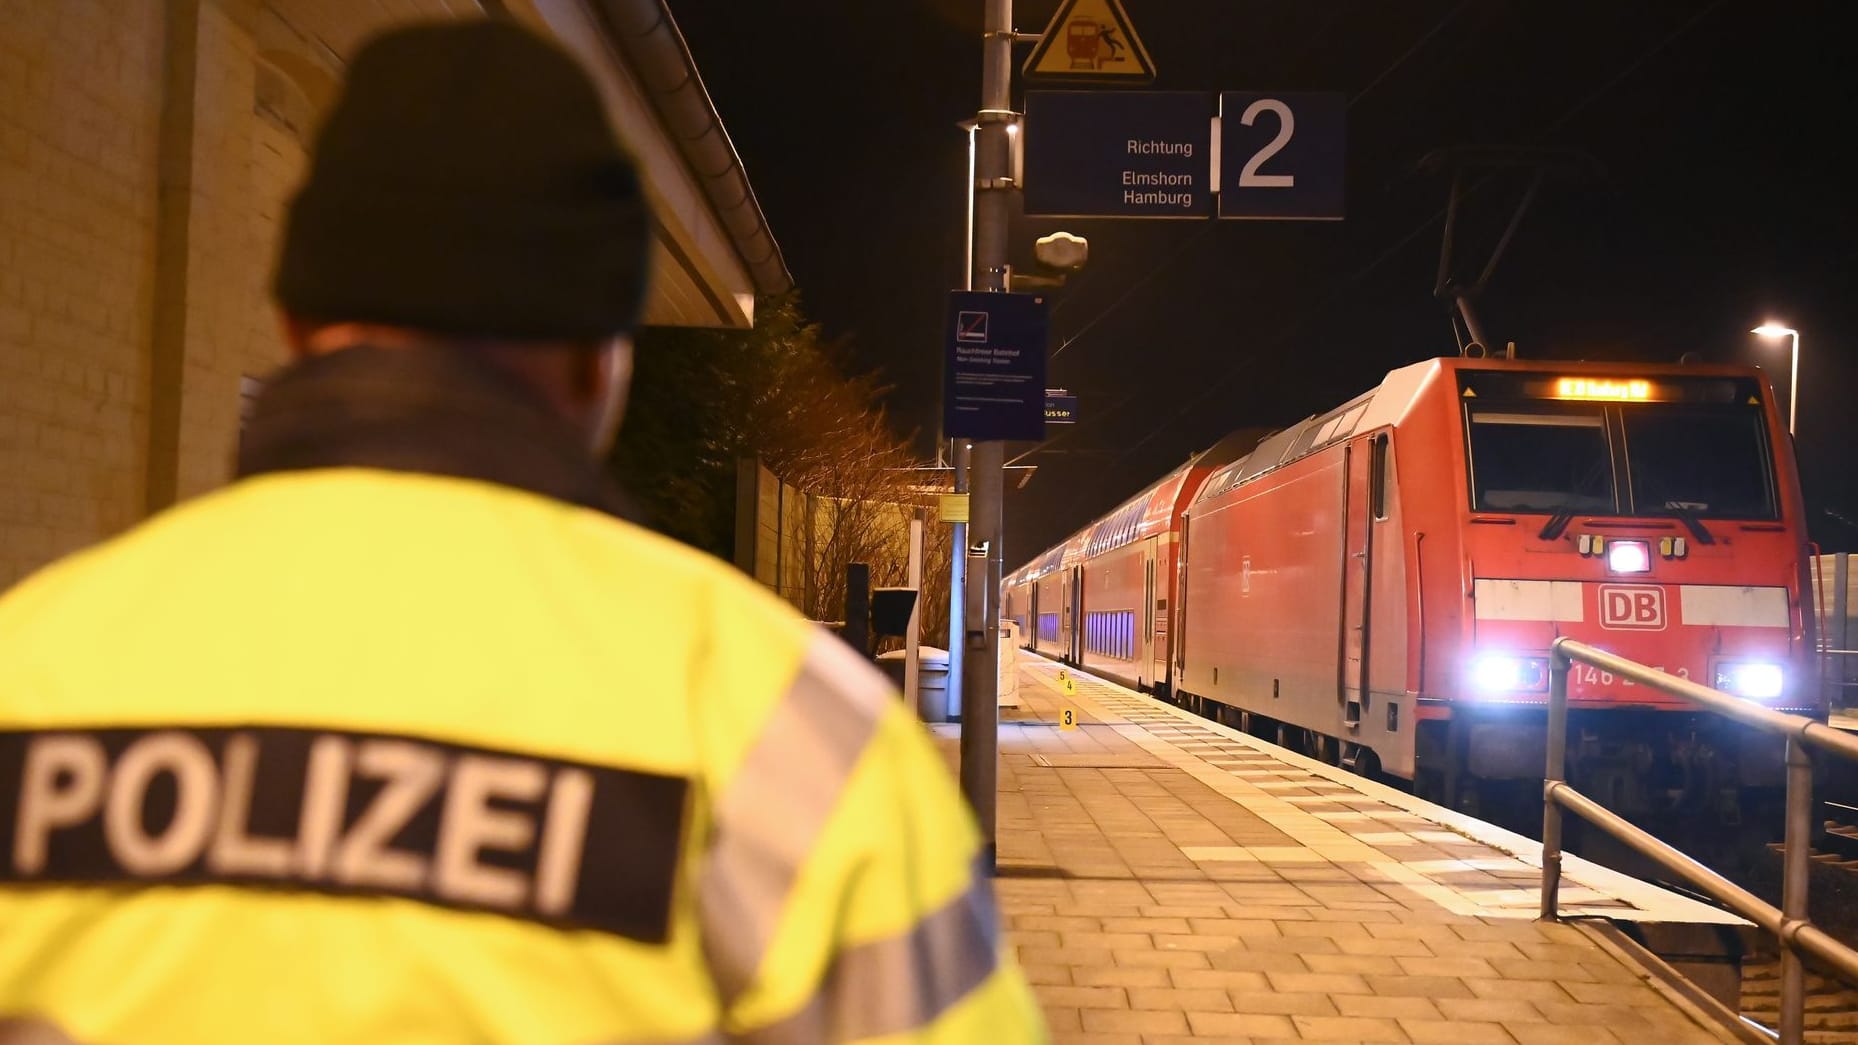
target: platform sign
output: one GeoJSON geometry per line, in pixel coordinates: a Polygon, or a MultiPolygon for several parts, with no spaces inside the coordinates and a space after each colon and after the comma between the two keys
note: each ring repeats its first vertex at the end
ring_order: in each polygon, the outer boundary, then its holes
{"type": "Polygon", "coordinates": [[[1221,166],[1218,217],[1231,219],[1340,220],[1344,217],[1344,176],[1346,95],[1336,92],[1280,92],[1230,91],[1220,94],[1221,166]]]}
{"type": "Polygon", "coordinates": [[[1064,80],[1078,82],[1118,82],[1147,83],[1153,81],[1156,69],[1128,18],[1120,0],[1066,0],[1059,7],[1022,69],[1028,79],[1064,80]]]}
{"type": "Polygon", "coordinates": [[[1044,419],[1046,424],[1072,424],[1077,422],[1077,397],[1064,389],[1047,389],[1045,393],[1044,419]]]}
{"type": "Polygon", "coordinates": [[[1027,93],[1024,139],[1024,206],[1028,215],[1064,217],[1203,218],[1213,214],[1211,143],[1213,99],[1205,92],[1043,91],[1027,93]]]}
{"type": "Polygon", "coordinates": [[[944,432],[949,437],[983,440],[1038,440],[1044,438],[1044,384],[1050,313],[1044,295],[951,291],[948,303],[944,380],[944,432]]]}

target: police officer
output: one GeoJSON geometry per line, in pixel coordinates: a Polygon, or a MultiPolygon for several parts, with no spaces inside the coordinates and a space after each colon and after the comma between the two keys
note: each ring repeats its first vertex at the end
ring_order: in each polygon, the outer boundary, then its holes
{"type": "Polygon", "coordinates": [[[290,215],[275,287],[295,363],[271,380],[244,435],[238,481],[31,577],[0,602],[0,1042],[853,1042],[1024,1042],[1044,1037],[1030,991],[1002,953],[974,831],[931,745],[871,668],[724,567],[623,521],[598,465],[623,401],[650,230],[640,191],[586,75],[557,48],[504,22],[409,27],[359,52],[290,215]]]}

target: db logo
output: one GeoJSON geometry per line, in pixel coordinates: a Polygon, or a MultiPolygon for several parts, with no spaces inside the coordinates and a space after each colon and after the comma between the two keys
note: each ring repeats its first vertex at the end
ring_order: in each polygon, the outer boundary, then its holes
{"type": "Polygon", "coordinates": [[[1662,587],[1651,585],[1601,585],[1598,591],[1600,607],[1600,623],[1603,628],[1619,630],[1662,630],[1666,627],[1665,594],[1662,587]]]}

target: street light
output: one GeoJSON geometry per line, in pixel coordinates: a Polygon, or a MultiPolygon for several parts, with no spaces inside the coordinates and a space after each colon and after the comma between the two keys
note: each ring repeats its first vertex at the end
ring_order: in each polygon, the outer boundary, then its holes
{"type": "Polygon", "coordinates": [[[1797,412],[1798,373],[1799,353],[1799,334],[1797,330],[1769,322],[1750,330],[1752,333],[1771,339],[1783,336],[1791,337],[1791,372],[1789,406],[1789,434],[1794,435],[1797,412]]]}

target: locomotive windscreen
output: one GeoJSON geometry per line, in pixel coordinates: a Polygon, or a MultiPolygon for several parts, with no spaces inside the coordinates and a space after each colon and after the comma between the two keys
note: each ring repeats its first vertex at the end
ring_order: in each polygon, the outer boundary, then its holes
{"type": "Polygon", "coordinates": [[[1526,410],[1482,405],[1470,408],[1470,442],[1477,510],[1551,512],[1564,509],[1614,513],[1618,504],[1614,465],[1603,412],[1599,407],[1578,411],[1546,409],[1526,410]]]}
{"type": "Polygon", "coordinates": [[[1701,517],[1768,519],[1775,518],[1775,490],[1760,413],[1753,407],[1659,407],[1622,411],[1632,499],[1640,515],[1657,510],[1687,510],[1701,517]]]}
{"type": "Polygon", "coordinates": [[[1461,376],[1474,510],[1550,514],[1563,511],[1625,515],[1685,514],[1703,518],[1772,519],[1779,513],[1772,459],[1755,381],[1735,378],[1632,380],[1571,379],[1506,372],[1463,372],[1461,376]]]}

